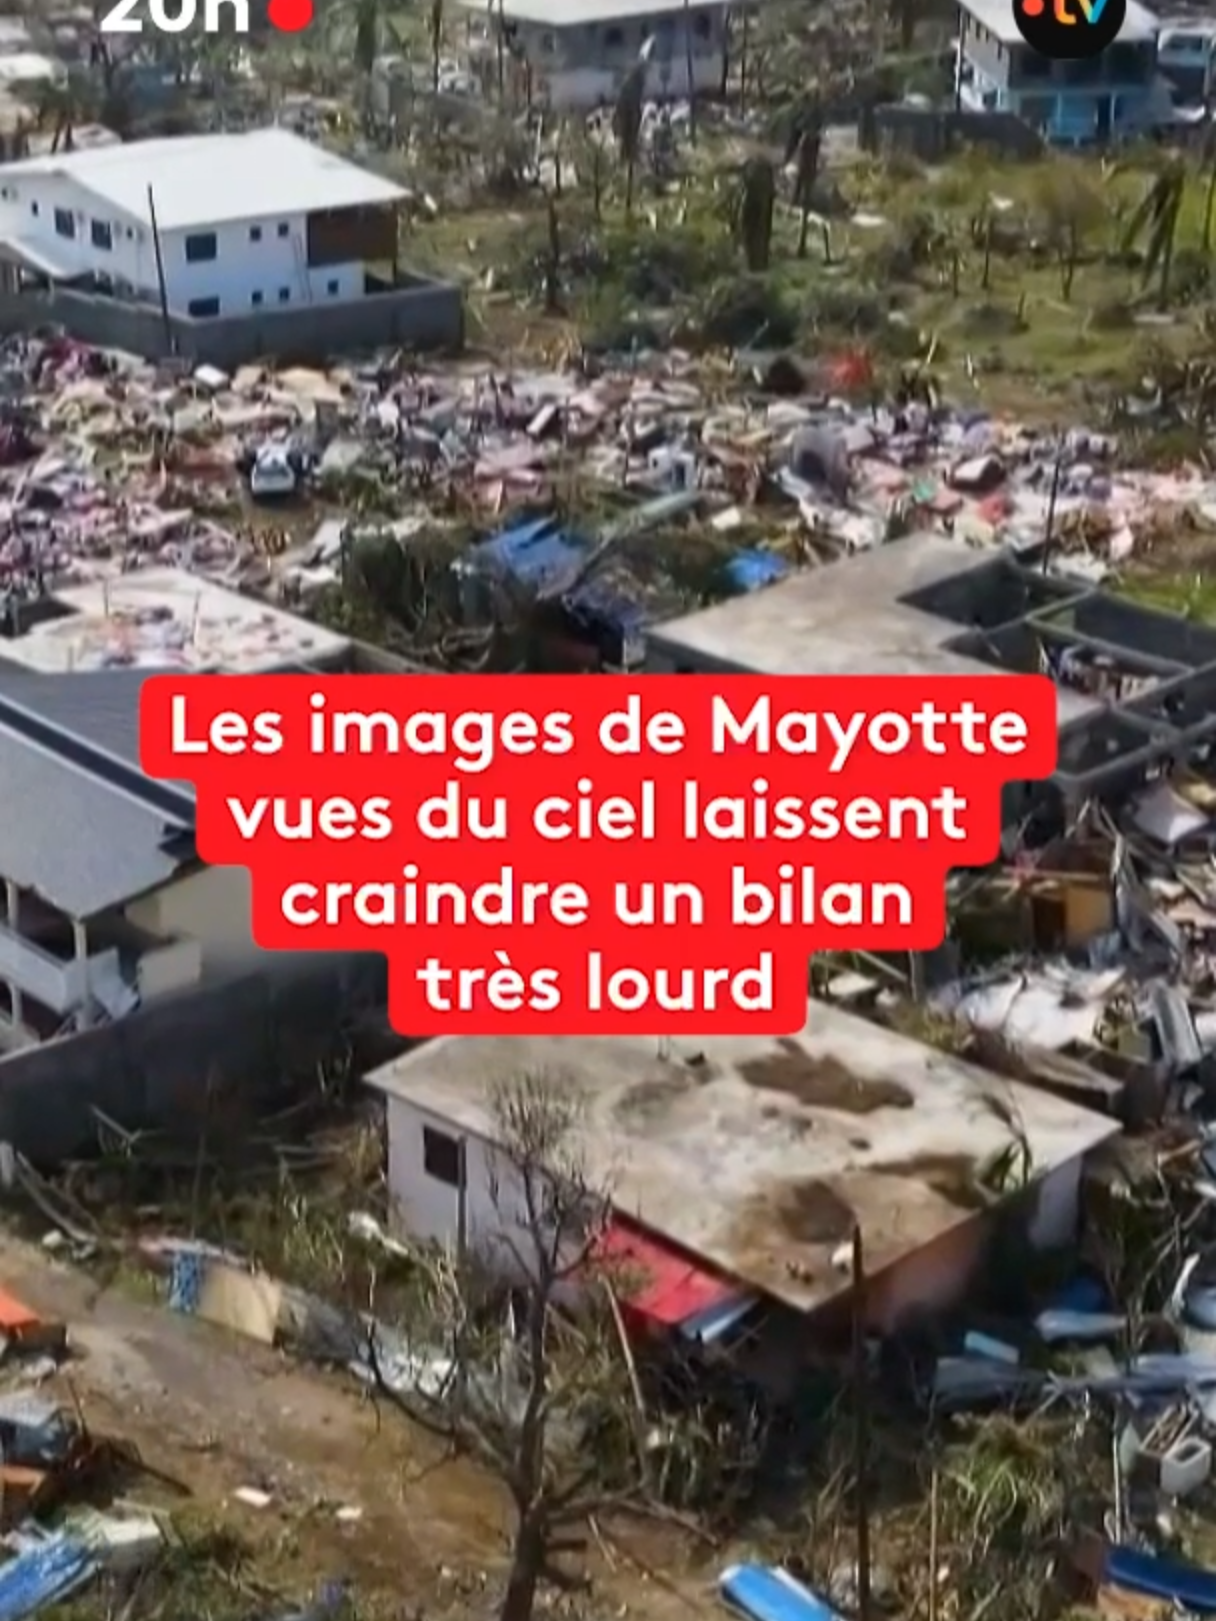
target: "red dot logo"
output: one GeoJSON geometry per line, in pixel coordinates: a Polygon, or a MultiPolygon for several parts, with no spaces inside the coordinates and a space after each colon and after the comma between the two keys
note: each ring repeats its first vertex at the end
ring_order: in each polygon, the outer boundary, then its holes
{"type": "MultiPolygon", "coordinates": [[[[1037,17],[1042,15],[1045,9],[1045,0],[1021,0],[1021,7],[1024,14],[1030,17],[1037,17]]],[[[273,6],[279,0],[271,0],[273,13],[273,6]]]]}
{"type": "MultiPolygon", "coordinates": [[[[297,32],[305,28],[311,22],[313,14],[313,0],[269,0],[268,17],[271,24],[275,29],[284,32],[297,32]]],[[[1032,4],[1042,10],[1042,0],[1022,0],[1028,6],[1032,4]]]]}

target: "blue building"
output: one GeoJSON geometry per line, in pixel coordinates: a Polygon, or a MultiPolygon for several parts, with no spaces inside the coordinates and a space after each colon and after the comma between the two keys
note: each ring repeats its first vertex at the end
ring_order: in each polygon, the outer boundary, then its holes
{"type": "Polygon", "coordinates": [[[964,109],[1010,112],[1042,131],[1049,141],[1065,146],[1101,145],[1142,135],[1172,123],[1172,90],[1158,67],[1157,44],[1160,25],[1156,16],[1137,0],[1127,0],[1127,16],[1114,44],[1095,58],[1056,62],[1032,50],[1019,35],[1014,19],[1013,0],[960,0],[955,68],[957,102],[964,109]]]}
{"type": "Polygon", "coordinates": [[[1201,18],[1163,19],[1158,41],[1158,61],[1161,72],[1170,81],[1177,103],[1186,107],[1200,107],[1212,96],[1216,66],[1216,23],[1201,18]]]}

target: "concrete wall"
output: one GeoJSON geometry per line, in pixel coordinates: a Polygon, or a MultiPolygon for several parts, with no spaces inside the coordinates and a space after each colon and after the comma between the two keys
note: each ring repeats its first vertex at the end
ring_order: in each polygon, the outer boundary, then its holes
{"type": "Polygon", "coordinates": [[[316,1063],[332,1048],[345,1014],[382,998],[387,988],[383,958],[318,956],[307,963],[277,964],[221,984],[165,998],[117,1023],[0,1058],[0,1135],[37,1164],[49,1165],[96,1146],[95,1106],[128,1129],[171,1126],[195,1134],[205,1121],[212,1129],[237,1130],[260,1105],[314,1076],[316,1063]]]}
{"type": "Polygon", "coordinates": [[[0,292],[0,334],[58,325],[84,342],[159,359],[174,352],[196,364],[207,363],[226,369],[266,356],[283,361],[318,362],[338,354],[391,346],[422,350],[461,348],[464,336],[463,298],[458,286],[420,280],[417,284],[352,300],[261,310],[245,315],[198,320],[171,315],[168,335],[159,309],[155,305],[129,303],[63,288],[42,292],[0,292]]]}
{"type": "MultiPolygon", "coordinates": [[[[592,66],[560,67],[542,62],[534,78],[534,99],[554,110],[589,110],[613,104],[624,76],[620,71],[592,66]]],[[[682,55],[651,64],[647,71],[646,92],[648,99],[661,102],[686,98],[688,94],[687,58],[682,55]]],[[[702,46],[693,60],[692,86],[695,94],[708,94],[719,91],[724,74],[725,58],[723,50],[707,53],[702,46]]]]}
{"type": "Polygon", "coordinates": [[[687,11],[676,9],[558,27],[508,16],[523,55],[531,68],[533,99],[555,108],[592,108],[613,103],[644,42],[653,36],[654,44],[646,72],[646,97],[656,100],[682,98],[688,94],[688,29],[692,29],[693,87],[698,92],[718,91],[723,79],[725,55],[725,8],[717,5],[703,7],[693,4],[687,11]]]}
{"type": "Polygon", "coordinates": [[[1028,1247],[1042,1252],[1063,1249],[1075,1243],[1078,1229],[1082,1160],[1078,1157],[1052,1169],[1021,1196],[1009,1199],[995,1212],[979,1212],[866,1281],[866,1325],[872,1332],[889,1336],[915,1320],[931,1317],[959,1305],[991,1259],[997,1224],[1024,1235],[1028,1247]]]}
{"type": "Polygon", "coordinates": [[[987,147],[1006,157],[1033,162],[1046,150],[1044,138],[1027,123],[1009,113],[945,109],[925,109],[900,105],[879,107],[875,113],[876,136],[880,147],[901,150],[924,162],[936,162],[966,144],[987,147]]]}
{"type": "Polygon", "coordinates": [[[129,921],[149,934],[168,940],[183,939],[199,942],[202,971],[206,977],[251,966],[261,954],[251,935],[251,883],[248,869],[235,867],[208,867],[190,874],[129,904],[124,910],[129,921]]]}

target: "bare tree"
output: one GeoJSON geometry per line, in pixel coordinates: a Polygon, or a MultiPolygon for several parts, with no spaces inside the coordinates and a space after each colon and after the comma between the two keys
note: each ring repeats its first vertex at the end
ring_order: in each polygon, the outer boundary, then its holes
{"type": "Polygon", "coordinates": [[[823,119],[818,104],[811,103],[795,123],[786,149],[785,164],[794,162],[796,166],[793,189],[793,200],[800,212],[799,235],[797,253],[799,260],[806,257],[810,218],[819,174],[823,134],[823,119]]]}
{"type": "Polygon", "coordinates": [[[562,253],[560,223],[556,198],[554,191],[547,191],[545,195],[547,227],[544,261],[544,289],[546,314],[558,314],[561,308],[561,257],[562,253]]]}
{"type": "MultiPolygon", "coordinates": [[[[530,1621],[541,1581],[554,1575],[550,1560],[570,1531],[589,1517],[636,1497],[640,1478],[640,1416],[609,1282],[595,1257],[609,1212],[608,1192],[590,1185],[580,1151],[580,1101],[555,1078],[525,1074],[496,1087],[491,1100],[498,1151],[486,1194],[495,1215],[491,1231],[469,1233],[465,1253],[436,1267],[431,1281],[436,1325],[447,1341],[455,1371],[442,1396],[394,1398],[409,1411],[425,1400],[424,1423],[442,1429],[501,1478],[512,1500],[514,1520],[510,1566],[500,1606],[500,1621],[530,1621]],[[505,1330],[501,1299],[489,1282],[511,1284],[512,1322],[505,1330]]],[[[478,1189],[465,1183],[466,1208],[478,1204],[478,1189]]]]}
{"type": "MultiPolygon", "coordinates": [[[[1061,293],[1065,303],[1071,300],[1074,281],[1087,243],[1110,218],[1105,197],[1081,162],[1060,158],[1045,166],[1038,177],[1032,205],[1044,228],[1048,242],[1056,255],[1060,269],[1061,293]]],[[[1137,214],[1136,229],[1141,228],[1137,214]]]]}
{"type": "Polygon", "coordinates": [[[743,251],[748,270],[754,273],[766,271],[770,264],[776,193],[775,171],[771,159],[763,154],[750,158],[744,163],[732,207],[732,222],[735,236],[743,251]]]}
{"type": "Polygon", "coordinates": [[[697,139],[697,109],[695,59],[693,36],[693,16],[689,0],[684,0],[682,21],[683,25],[687,95],[689,114],[689,133],[691,142],[695,147],[697,139]]]}
{"type": "Polygon", "coordinates": [[[431,84],[432,94],[437,96],[439,92],[441,71],[441,57],[443,41],[444,19],[444,0],[432,0],[429,16],[429,31],[431,58],[431,84]]]}
{"type": "Polygon", "coordinates": [[[636,167],[640,156],[645,98],[647,64],[644,56],[634,64],[620,86],[613,113],[613,129],[621,161],[625,169],[625,214],[627,219],[632,219],[636,167]]]}

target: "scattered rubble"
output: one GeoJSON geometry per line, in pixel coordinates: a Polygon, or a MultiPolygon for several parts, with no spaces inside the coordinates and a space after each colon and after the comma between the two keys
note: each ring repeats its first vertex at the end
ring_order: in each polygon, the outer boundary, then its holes
{"type": "MultiPolygon", "coordinates": [[[[810,368],[787,356],[738,355],[732,369],[714,374],[678,351],[556,371],[502,373],[477,362],[421,373],[400,354],[319,370],[243,368],[230,378],[208,367],[190,376],[53,338],[6,340],[0,356],[8,408],[0,433],[0,577],[8,612],[66,587],[104,581],[149,566],[170,566],[306,608],[349,584],[348,562],[373,540],[433,583],[435,548],[467,576],[487,568],[538,583],[534,560],[521,575],[512,527],[540,512],[568,539],[561,566],[601,597],[610,560],[613,607],[573,630],[612,667],[629,662],[627,619],[641,624],[916,530],[935,530],[971,547],[1007,546],[1026,556],[1048,548],[1050,568],[1094,581],[1153,551],[1157,537],[1180,525],[1216,529],[1216,480],[1196,466],[1163,473],[1125,466],[1113,436],[1076,430],[1060,436],[970,410],[951,409],[909,384],[902,403],[880,403],[867,370],[854,361],[810,368]],[[854,398],[831,394],[832,380],[846,382],[854,398]],[[498,533],[498,553],[475,547],[498,533]]],[[[393,617],[410,619],[397,574],[381,567],[370,588],[393,617]]],[[[479,623],[491,610],[465,592],[447,612],[479,623]]],[[[445,656],[434,635],[414,626],[418,646],[441,664],[445,656]]],[[[546,589],[559,559],[550,547],[546,589]]]]}

